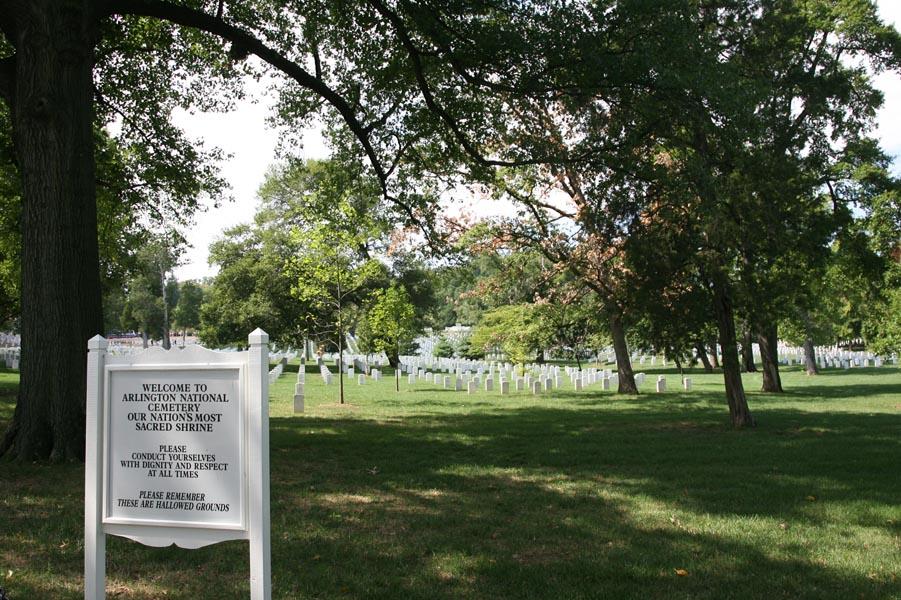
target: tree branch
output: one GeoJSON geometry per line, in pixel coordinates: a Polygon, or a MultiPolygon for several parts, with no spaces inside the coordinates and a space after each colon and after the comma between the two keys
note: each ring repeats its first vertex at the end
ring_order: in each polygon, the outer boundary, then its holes
{"type": "Polygon", "coordinates": [[[508,161],[486,158],[475,146],[462,130],[455,120],[449,113],[435,98],[425,76],[425,70],[421,59],[423,52],[417,48],[402,20],[398,15],[389,10],[381,0],[370,0],[370,4],[386,19],[390,22],[410,59],[419,90],[429,110],[438,116],[467,154],[480,165],[488,167],[512,167],[548,163],[548,158],[533,159],[522,161],[508,161]]]}
{"type": "Polygon", "coordinates": [[[204,12],[162,0],[115,0],[108,3],[107,8],[109,14],[130,15],[153,17],[210,33],[232,43],[232,47],[253,54],[292,79],[303,87],[317,93],[337,110],[362,146],[380,182],[383,191],[387,196],[387,177],[363,127],[347,100],[321,80],[311,74],[299,65],[276,50],[268,46],[253,34],[204,12]]]}

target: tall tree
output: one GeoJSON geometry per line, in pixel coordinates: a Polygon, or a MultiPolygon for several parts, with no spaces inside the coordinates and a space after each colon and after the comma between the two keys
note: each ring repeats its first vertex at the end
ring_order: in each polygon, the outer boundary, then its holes
{"type": "Polygon", "coordinates": [[[174,310],[173,319],[174,324],[182,330],[182,344],[185,343],[188,329],[197,331],[201,324],[201,315],[200,311],[203,303],[204,293],[204,289],[201,285],[194,281],[189,280],[181,283],[179,287],[179,294],[177,303],[174,310]]]}
{"type": "Polygon", "coordinates": [[[474,329],[469,343],[483,353],[499,349],[513,362],[530,362],[535,359],[537,353],[542,352],[549,346],[551,335],[550,328],[541,320],[541,306],[534,304],[522,304],[502,306],[485,312],[474,329]]]}
{"type": "Polygon", "coordinates": [[[218,266],[218,273],[212,280],[201,307],[200,339],[206,345],[212,347],[243,347],[246,342],[248,328],[260,327],[269,333],[274,344],[298,347],[303,343],[308,324],[303,318],[303,306],[291,294],[292,282],[285,269],[286,249],[276,246],[264,232],[268,225],[239,225],[224,232],[223,236],[210,246],[210,263],[218,266]]]}
{"type": "Polygon", "coordinates": [[[299,253],[289,260],[289,270],[293,276],[292,295],[312,308],[323,310],[334,317],[330,328],[319,331],[320,335],[331,337],[337,347],[339,374],[339,402],[344,404],[344,373],[346,366],[344,362],[345,339],[355,313],[361,309],[366,299],[366,291],[372,286],[373,280],[384,276],[384,268],[379,262],[360,253],[361,238],[346,231],[337,231],[320,223],[315,227],[295,230],[292,236],[299,253]]]}
{"type": "Polygon", "coordinates": [[[392,368],[399,369],[399,354],[409,352],[415,335],[421,331],[421,327],[417,326],[414,307],[406,290],[395,282],[386,289],[377,289],[372,294],[361,323],[357,328],[358,338],[361,348],[374,353],[384,352],[392,368]]]}
{"type": "MultiPolygon", "coordinates": [[[[736,346],[736,313],[743,313],[754,329],[767,329],[766,338],[773,339],[772,318],[761,314],[780,293],[769,286],[782,265],[781,257],[820,250],[828,239],[809,217],[821,209],[816,187],[828,183],[829,167],[843,151],[844,142],[854,142],[867,128],[879,99],[870,86],[865,62],[876,70],[898,66],[899,34],[878,21],[873,3],[862,0],[843,2],[733,2],[716,8],[700,6],[696,18],[700,33],[694,55],[697,69],[706,76],[691,81],[684,95],[676,90],[673,100],[659,105],[660,113],[676,126],[660,137],[672,167],[668,172],[692,191],[681,198],[698,202],[693,245],[700,273],[711,289],[723,354],[724,379],[733,422],[738,427],[753,423],[741,381],[736,346]],[[745,300],[762,296],[763,311],[750,310],[745,300]],[[819,243],[809,244],[810,233],[819,233],[819,243]]],[[[770,383],[778,387],[774,364],[769,364],[770,383]]],[[[772,348],[764,356],[772,363],[772,348]]]]}
{"type": "MultiPolygon", "coordinates": [[[[21,459],[48,457],[61,460],[79,458],[83,451],[84,358],[87,338],[102,331],[101,306],[101,270],[97,216],[105,189],[116,190],[108,197],[126,209],[134,197],[147,198],[147,190],[129,186],[137,182],[156,183],[164,196],[171,188],[162,183],[178,170],[152,172],[163,160],[145,160],[145,179],[97,181],[103,170],[95,168],[97,133],[94,106],[95,96],[113,89],[121,96],[143,97],[137,90],[104,77],[95,88],[94,73],[95,59],[110,65],[113,61],[98,51],[104,15],[101,2],[47,2],[4,2],[0,8],[0,29],[4,36],[0,66],[0,96],[10,111],[17,168],[22,190],[21,227],[22,361],[19,398],[12,422],[0,445],[0,453],[8,452],[21,459]]],[[[189,176],[182,181],[198,181],[199,177],[189,176]]],[[[120,73],[126,70],[122,61],[118,62],[120,73]]],[[[180,155],[174,149],[166,157],[180,155]]]]}

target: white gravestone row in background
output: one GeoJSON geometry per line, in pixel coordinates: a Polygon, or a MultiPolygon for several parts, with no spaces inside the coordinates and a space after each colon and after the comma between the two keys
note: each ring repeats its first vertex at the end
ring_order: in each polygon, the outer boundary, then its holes
{"type": "Polygon", "coordinates": [[[4,364],[6,368],[15,370],[19,369],[20,356],[21,350],[17,347],[10,347],[6,348],[0,348],[0,363],[4,364]]]}
{"type": "MultiPolygon", "coordinates": [[[[406,368],[413,370],[424,368],[429,370],[460,374],[466,371],[475,372],[481,371],[492,374],[495,368],[503,379],[508,379],[515,385],[513,377],[514,368],[512,364],[499,361],[484,361],[450,358],[437,358],[433,356],[401,356],[406,368]]],[[[834,347],[816,347],[817,361],[821,368],[853,368],[867,366],[877,367],[887,364],[898,365],[898,356],[882,357],[864,352],[851,352],[834,347]]],[[[780,342],[778,351],[781,363],[789,365],[803,364],[803,349],[789,346],[780,342]]],[[[631,356],[633,364],[649,364],[655,366],[668,366],[672,362],[663,356],[634,353],[631,356]]],[[[550,367],[543,365],[530,364],[515,366],[515,371],[520,375],[530,372],[534,375],[544,375],[550,367]]],[[[609,350],[598,352],[595,360],[604,361],[615,366],[615,355],[609,350]]],[[[583,381],[584,386],[596,383],[601,379],[595,374],[590,373],[587,381],[583,381]]],[[[755,344],[753,348],[756,359],[760,359],[759,349],[755,344]]],[[[711,357],[715,354],[710,350],[707,357],[711,357]]],[[[567,368],[567,374],[572,369],[567,368]]]]}
{"type": "Polygon", "coordinates": [[[0,347],[5,348],[17,348],[21,346],[21,339],[20,335],[16,334],[8,333],[0,333],[0,347]]]}
{"type": "MultiPolygon", "coordinates": [[[[425,365],[428,369],[412,364],[402,365],[401,369],[408,372],[408,384],[413,385],[424,383],[461,391],[465,389],[468,393],[476,393],[481,387],[486,392],[494,392],[496,380],[498,392],[502,395],[509,394],[511,390],[539,393],[563,388],[564,374],[569,376],[573,389],[580,391],[595,385],[606,391],[618,390],[619,374],[609,369],[601,369],[594,367],[578,368],[570,366],[563,367],[543,364],[514,365],[500,362],[466,361],[443,359],[423,359],[421,364],[425,365]],[[443,371],[449,375],[431,374],[432,370],[443,371]]],[[[636,385],[642,386],[647,376],[641,372],[635,374],[636,385]]],[[[665,390],[665,381],[661,387],[665,390]]]]}
{"type": "Polygon", "coordinates": [[[269,371],[268,376],[270,385],[274,383],[281,375],[283,372],[284,366],[283,362],[280,361],[273,369],[269,371]]]}

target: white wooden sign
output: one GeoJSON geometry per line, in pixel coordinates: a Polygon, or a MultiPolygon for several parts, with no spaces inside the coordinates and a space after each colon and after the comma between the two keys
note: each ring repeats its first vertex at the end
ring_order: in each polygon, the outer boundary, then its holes
{"type": "Polygon", "coordinates": [[[269,489],[268,394],[268,334],[258,329],[249,335],[249,352],[218,353],[197,346],[167,351],[157,348],[129,356],[107,355],[107,341],[99,335],[89,341],[87,401],[87,429],[85,491],[85,600],[105,599],[105,534],[130,538],[146,545],[196,548],[226,540],[249,539],[250,545],[251,600],[271,599],[269,489]]]}

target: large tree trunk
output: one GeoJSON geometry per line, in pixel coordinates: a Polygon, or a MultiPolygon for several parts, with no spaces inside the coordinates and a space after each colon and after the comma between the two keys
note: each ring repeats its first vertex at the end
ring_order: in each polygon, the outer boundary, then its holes
{"type": "Polygon", "coordinates": [[[762,326],[758,334],[758,342],[761,350],[763,377],[762,391],[773,393],[782,393],[783,389],[781,385],[781,381],[778,364],[778,353],[777,342],[778,338],[777,325],[774,324],[762,326]]]}
{"type": "Polygon", "coordinates": [[[0,454],[6,453],[19,460],[47,459],[59,460],[82,459],[84,454],[87,339],[102,331],[101,294],[99,277],[93,144],[93,93],[92,80],[94,33],[92,16],[81,1],[36,0],[11,7],[3,2],[0,6],[14,25],[15,64],[14,83],[9,93],[15,148],[23,184],[22,237],[22,356],[18,401],[12,422],[0,445],[0,454]]]}
{"type": "Polygon", "coordinates": [[[618,392],[626,394],[639,394],[635,381],[634,374],[631,365],[622,317],[620,314],[616,313],[610,317],[610,326],[614,349],[617,362],[618,378],[618,392]]]}
{"type": "Polygon", "coordinates": [[[718,356],[717,342],[715,338],[710,342],[712,364],[715,369],[719,369],[720,367],[718,356]]]}
{"type": "Polygon", "coordinates": [[[700,342],[696,342],[695,346],[698,356],[702,363],[704,368],[705,372],[709,373],[713,373],[713,367],[709,359],[704,346],[702,342],[698,341],[700,342]]]}
{"type": "Polygon", "coordinates": [[[806,374],[809,375],[818,375],[819,372],[816,361],[814,345],[812,338],[810,336],[806,337],[803,345],[806,374]]]}
{"type": "Polygon", "coordinates": [[[754,360],[753,345],[753,337],[749,327],[744,331],[743,340],[741,346],[742,366],[746,372],[756,372],[757,370],[754,360]]]}
{"type": "Polygon", "coordinates": [[[385,353],[390,367],[394,369],[399,369],[399,354],[395,352],[385,353]]]}
{"type": "Polygon", "coordinates": [[[727,400],[729,407],[732,424],[736,427],[754,426],[754,421],[749,410],[741,376],[741,368],[739,360],[732,303],[726,283],[722,281],[716,281],[714,287],[714,307],[717,323],[722,353],[722,361],[727,400]]]}

